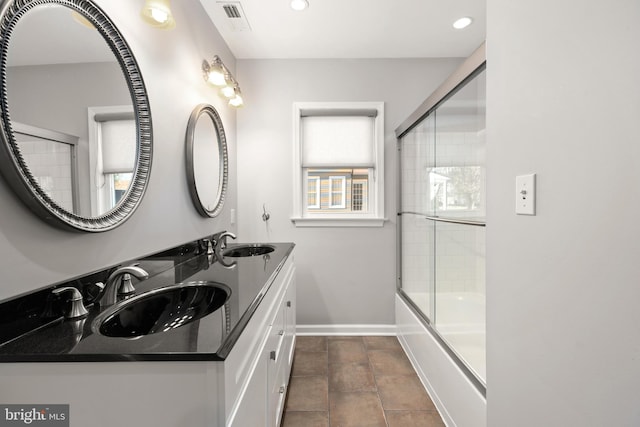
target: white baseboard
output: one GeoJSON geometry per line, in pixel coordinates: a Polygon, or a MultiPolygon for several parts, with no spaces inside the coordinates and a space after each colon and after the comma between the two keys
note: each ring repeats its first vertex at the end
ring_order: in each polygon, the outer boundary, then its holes
{"type": "Polygon", "coordinates": [[[396,325],[355,325],[351,324],[339,325],[299,325],[296,326],[296,335],[301,336],[371,336],[376,335],[393,336],[397,335],[396,331],[397,331],[396,325]]]}

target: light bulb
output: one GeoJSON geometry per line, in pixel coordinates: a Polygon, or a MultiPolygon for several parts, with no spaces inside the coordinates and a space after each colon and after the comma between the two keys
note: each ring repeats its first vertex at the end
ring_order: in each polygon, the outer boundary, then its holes
{"type": "Polygon", "coordinates": [[[150,11],[152,19],[161,24],[163,24],[168,20],[169,16],[167,12],[154,8],[150,10],[150,11]]]}
{"type": "Polygon", "coordinates": [[[175,21],[171,12],[169,0],[145,0],[145,4],[142,9],[141,15],[145,22],[154,27],[164,29],[171,29],[175,27],[175,21]]]}
{"type": "Polygon", "coordinates": [[[234,97],[235,93],[235,88],[227,85],[221,88],[221,92],[226,98],[230,98],[234,97]]]}
{"type": "Polygon", "coordinates": [[[309,5],[308,1],[306,0],[292,0],[290,4],[291,8],[296,11],[301,11],[306,9],[309,5]]]}
{"type": "Polygon", "coordinates": [[[237,93],[234,98],[230,99],[229,104],[230,105],[234,107],[239,107],[243,106],[243,100],[240,94],[238,93],[237,93]]]}
{"type": "Polygon", "coordinates": [[[457,20],[453,23],[453,27],[456,29],[461,29],[465,28],[470,25],[473,21],[474,20],[470,17],[462,17],[457,20]]]}
{"type": "Polygon", "coordinates": [[[93,25],[86,17],[75,11],[72,11],[71,14],[74,20],[79,23],[86,27],[94,30],[96,29],[93,25]]]}
{"type": "Polygon", "coordinates": [[[208,76],[208,82],[216,86],[222,86],[226,83],[223,70],[213,68],[209,71],[208,76]]]}

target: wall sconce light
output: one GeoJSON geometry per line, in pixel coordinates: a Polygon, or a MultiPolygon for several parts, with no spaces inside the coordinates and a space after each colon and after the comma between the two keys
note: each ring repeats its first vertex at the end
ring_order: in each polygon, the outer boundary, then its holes
{"type": "Polygon", "coordinates": [[[229,105],[235,107],[239,107],[243,106],[243,102],[239,85],[231,73],[226,67],[219,56],[215,55],[211,63],[205,60],[203,61],[202,65],[203,77],[206,82],[218,88],[221,95],[229,100],[229,105]]]}
{"type": "Polygon", "coordinates": [[[230,74],[224,65],[221,59],[216,55],[210,64],[205,60],[203,62],[202,67],[204,75],[205,81],[217,87],[221,87],[226,85],[226,75],[230,74]]]}
{"type": "Polygon", "coordinates": [[[145,3],[141,11],[141,16],[146,23],[156,28],[165,29],[174,29],[176,24],[171,11],[169,1],[171,0],[145,0],[145,3]]]}

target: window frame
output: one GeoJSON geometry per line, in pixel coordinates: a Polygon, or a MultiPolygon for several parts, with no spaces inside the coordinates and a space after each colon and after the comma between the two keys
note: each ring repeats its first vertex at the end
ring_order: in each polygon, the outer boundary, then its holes
{"type": "Polygon", "coordinates": [[[316,209],[320,209],[321,205],[320,206],[321,198],[321,178],[318,176],[308,176],[307,174],[307,192],[308,190],[309,181],[315,181],[315,199],[316,203],[312,205],[307,204],[307,208],[316,209]]]}
{"type": "MultiPolygon", "coordinates": [[[[293,212],[291,219],[296,227],[382,227],[386,219],[384,215],[384,102],[295,102],[293,106],[293,212]],[[313,213],[306,208],[308,176],[302,165],[302,117],[312,115],[334,115],[338,116],[353,115],[365,115],[364,111],[377,111],[374,120],[374,168],[369,172],[368,194],[367,198],[369,211],[365,213],[353,212],[313,213]]],[[[346,179],[344,185],[343,199],[346,207],[346,179]]]]}
{"type": "Polygon", "coordinates": [[[328,176],[329,188],[329,209],[346,209],[346,182],[347,180],[345,176],[328,176]],[[334,194],[341,194],[340,203],[334,205],[334,194]],[[334,190],[334,181],[340,181],[340,192],[334,190]]]}

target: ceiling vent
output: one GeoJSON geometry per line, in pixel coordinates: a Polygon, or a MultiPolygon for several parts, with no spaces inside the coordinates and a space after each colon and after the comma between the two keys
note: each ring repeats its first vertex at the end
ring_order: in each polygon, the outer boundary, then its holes
{"type": "Polygon", "coordinates": [[[217,2],[222,8],[227,18],[227,22],[230,30],[236,32],[251,31],[251,28],[246,17],[240,2],[217,2]]]}

